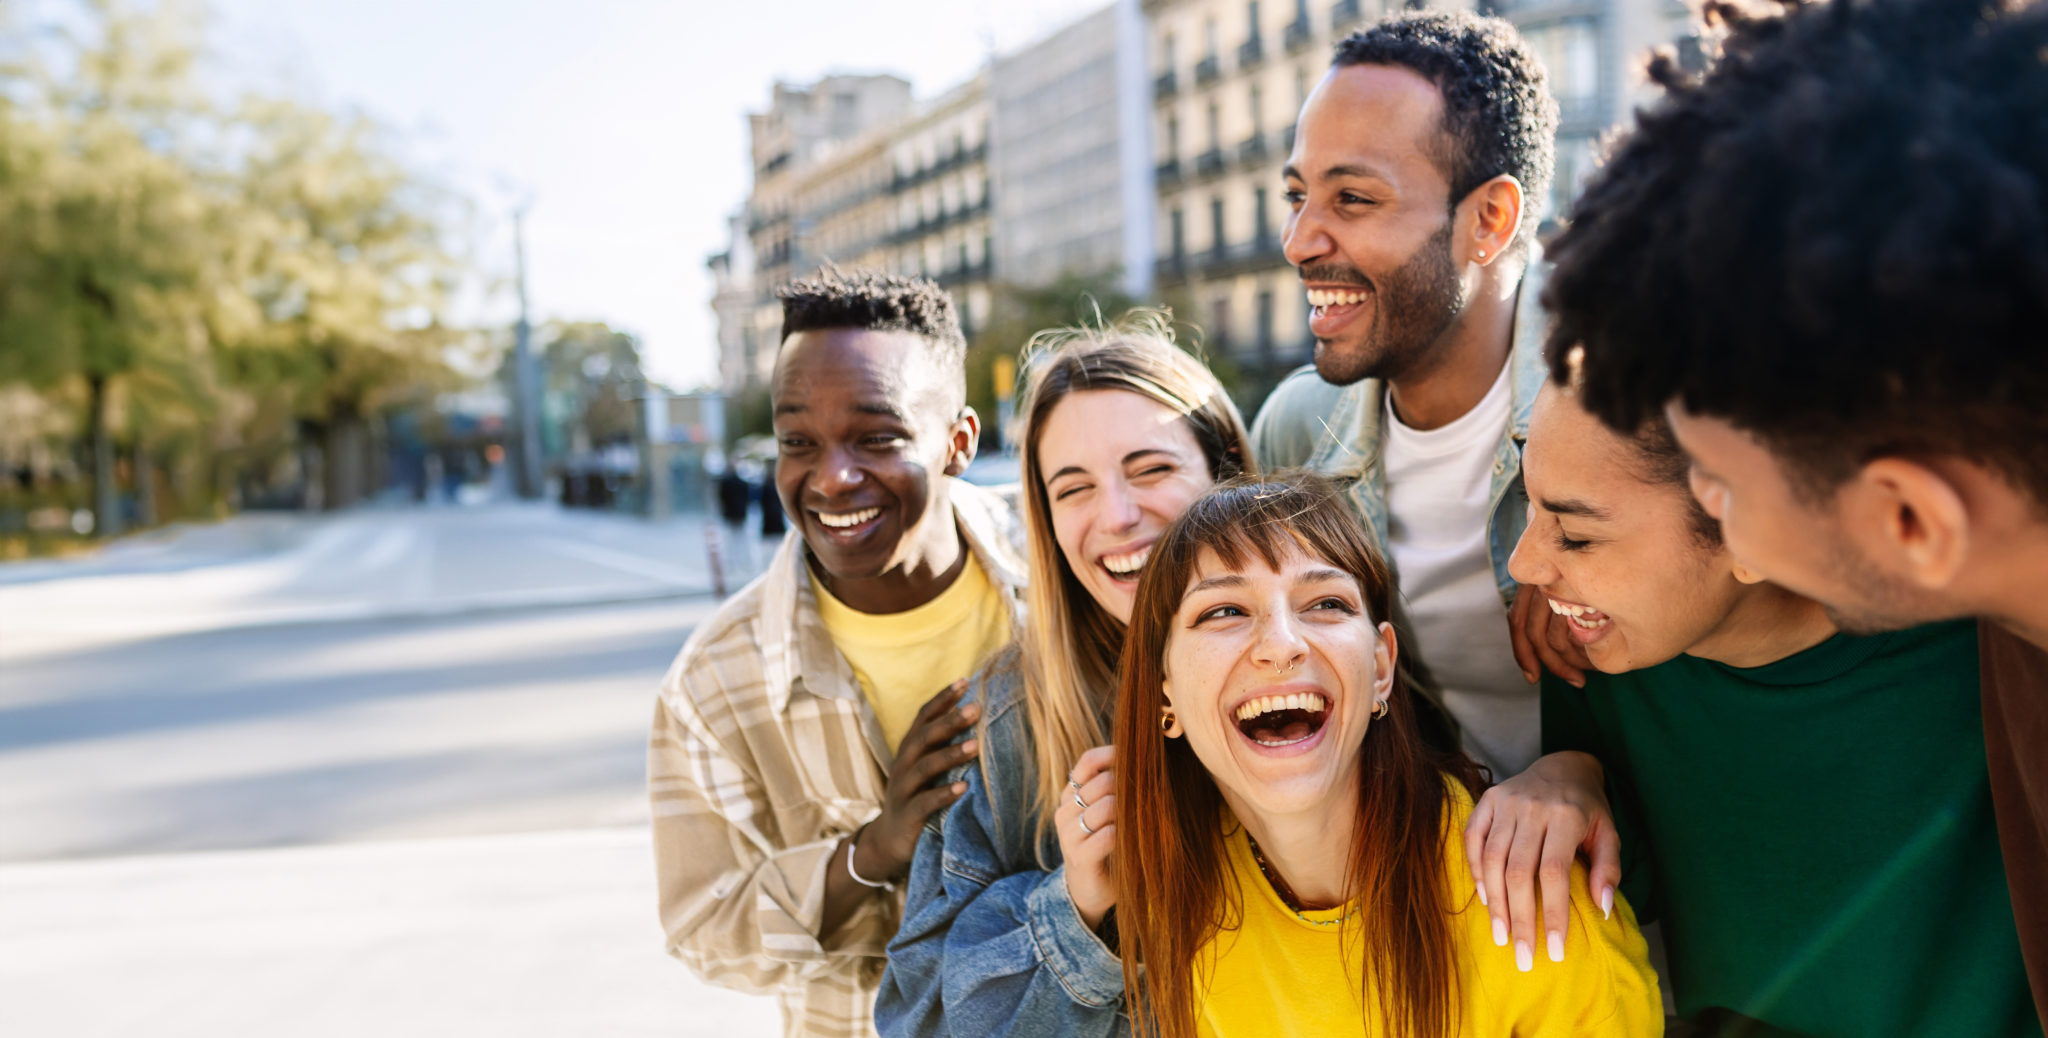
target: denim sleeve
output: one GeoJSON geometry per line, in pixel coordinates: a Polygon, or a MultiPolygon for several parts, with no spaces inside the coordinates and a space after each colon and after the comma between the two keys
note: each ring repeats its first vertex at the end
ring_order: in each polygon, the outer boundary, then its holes
{"type": "MultiPolygon", "coordinates": [[[[977,1038],[1017,1035],[1109,1036],[1130,1034],[1123,1009],[1122,961],[1083,923],[1067,894],[1062,870],[1041,871],[1031,851],[1036,819],[1025,809],[1032,793],[1024,782],[1002,782],[1000,817],[978,767],[968,767],[968,792],[927,827],[913,858],[903,924],[891,945],[876,1008],[877,1029],[888,1038],[949,1035],[977,1038]]],[[[991,749],[1003,745],[1016,758],[1022,726],[1008,739],[989,738],[991,749]]],[[[991,771],[1014,776],[1021,770],[1001,760],[990,760],[991,771]]]]}

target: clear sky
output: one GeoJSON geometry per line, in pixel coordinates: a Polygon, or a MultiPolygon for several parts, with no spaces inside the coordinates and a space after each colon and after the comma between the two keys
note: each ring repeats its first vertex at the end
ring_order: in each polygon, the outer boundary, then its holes
{"type": "MultiPolygon", "coordinates": [[[[705,258],[724,247],[724,217],[744,201],[748,180],[745,112],[766,108],[774,81],[808,82],[830,71],[890,71],[910,79],[919,98],[931,98],[972,75],[991,50],[1012,50],[1106,4],[1109,0],[1048,0],[1020,5],[978,0],[656,2],[649,0],[211,0],[216,72],[234,83],[291,93],[330,108],[358,108],[398,131],[408,158],[468,193],[479,204],[478,263],[502,282],[512,270],[509,213],[522,196],[531,201],[526,233],[533,318],[605,320],[640,336],[652,374],[680,389],[715,379],[715,335],[705,258]]],[[[516,304],[502,283],[457,318],[509,322],[516,304]]]]}

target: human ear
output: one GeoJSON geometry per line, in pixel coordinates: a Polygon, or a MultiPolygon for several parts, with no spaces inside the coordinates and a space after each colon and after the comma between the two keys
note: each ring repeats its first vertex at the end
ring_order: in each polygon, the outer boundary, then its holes
{"type": "Polygon", "coordinates": [[[1391,623],[1382,621],[1378,626],[1378,637],[1373,652],[1375,672],[1374,677],[1374,687],[1375,699],[1385,698],[1390,692],[1396,673],[1396,663],[1398,652],[1395,630],[1391,623]]]}
{"type": "Polygon", "coordinates": [[[1463,249],[1464,254],[1456,257],[1459,261],[1487,265],[1509,250],[1516,239],[1521,225],[1525,200],[1522,186],[1513,175],[1501,174],[1475,188],[1460,205],[1460,210],[1469,210],[1472,215],[1472,227],[1453,248],[1463,249]]]}
{"type": "Polygon", "coordinates": [[[1752,585],[1764,582],[1767,578],[1762,574],[1749,568],[1738,560],[1731,560],[1730,567],[1732,576],[1739,582],[1746,585],[1752,585]]]}
{"type": "Polygon", "coordinates": [[[1920,587],[1931,590],[1945,588],[1958,577],[1968,553],[1971,530],[1969,509],[1961,492],[1944,474],[1924,464],[1889,456],[1868,463],[1836,496],[1853,539],[1875,552],[1877,558],[1920,587]]]}
{"type": "Polygon", "coordinates": [[[977,454],[980,429],[978,414],[971,406],[964,405],[949,429],[948,460],[944,472],[950,476],[961,476],[977,454]]]}

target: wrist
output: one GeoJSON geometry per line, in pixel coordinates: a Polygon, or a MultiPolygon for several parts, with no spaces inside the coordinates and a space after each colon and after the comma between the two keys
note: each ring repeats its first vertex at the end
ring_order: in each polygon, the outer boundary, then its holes
{"type": "Polygon", "coordinates": [[[863,886],[878,889],[893,889],[897,868],[883,859],[874,849],[874,841],[862,840],[869,826],[864,825],[848,838],[845,854],[848,872],[854,880],[863,886]]]}

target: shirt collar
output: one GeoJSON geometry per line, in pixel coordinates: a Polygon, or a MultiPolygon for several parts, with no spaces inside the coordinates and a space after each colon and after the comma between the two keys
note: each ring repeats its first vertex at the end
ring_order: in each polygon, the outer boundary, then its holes
{"type": "MultiPolygon", "coordinates": [[[[861,696],[850,666],[832,642],[822,620],[806,569],[808,552],[800,535],[792,528],[765,574],[758,629],[768,703],[776,713],[784,712],[799,679],[811,694],[832,698],[861,696]]],[[[967,545],[991,580],[1002,592],[1014,626],[1021,618],[1021,590],[1025,582],[1022,531],[1012,495],[984,489],[949,476],[952,483],[949,492],[955,519],[967,545]]]]}

